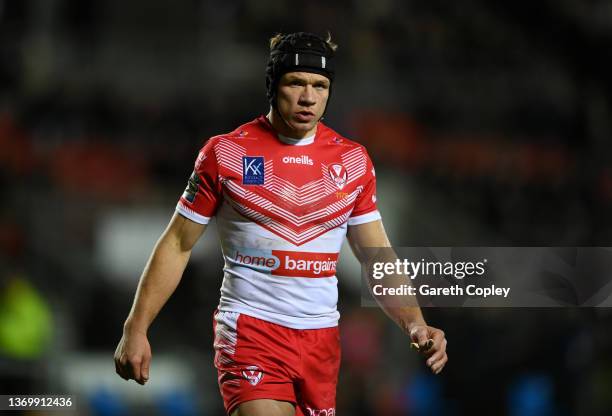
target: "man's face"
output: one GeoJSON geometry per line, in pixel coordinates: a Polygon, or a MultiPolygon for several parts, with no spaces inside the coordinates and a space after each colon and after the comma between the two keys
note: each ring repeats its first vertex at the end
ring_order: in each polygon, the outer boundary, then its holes
{"type": "Polygon", "coordinates": [[[302,138],[313,134],[316,130],[316,124],[321,117],[325,109],[329,94],[330,81],[327,77],[317,74],[305,72],[290,72],[283,75],[279,82],[277,98],[277,110],[288,125],[290,131],[280,132],[288,136],[296,138],[302,138]]]}

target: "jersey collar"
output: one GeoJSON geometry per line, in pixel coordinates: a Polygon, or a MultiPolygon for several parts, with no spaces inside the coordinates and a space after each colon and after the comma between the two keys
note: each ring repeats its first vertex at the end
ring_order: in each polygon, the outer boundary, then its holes
{"type": "Polygon", "coordinates": [[[302,146],[310,144],[314,142],[316,134],[316,131],[313,135],[299,139],[293,138],[277,133],[277,136],[280,141],[287,144],[299,146],[302,146]]]}
{"type": "Polygon", "coordinates": [[[265,125],[277,138],[280,141],[286,144],[298,146],[302,146],[312,144],[315,140],[316,136],[319,132],[320,122],[317,124],[317,128],[314,134],[310,136],[299,139],[286,136],[281,134],[277,132],[271,124],[269,120],[264,114],[259,117],[259,121],[265,125]]]}

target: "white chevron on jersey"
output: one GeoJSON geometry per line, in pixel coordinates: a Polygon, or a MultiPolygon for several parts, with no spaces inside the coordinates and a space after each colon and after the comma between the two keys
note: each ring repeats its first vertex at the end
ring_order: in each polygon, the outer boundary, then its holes
{"type": "Polygon", "coordinates": [[[353,203],[359,193],[363,190],[363,186],[358,186],[355,190],[346,197],[317,211],[311,212],[307,214],[299,216],[277,205],[273,202],[241,186],[234,182],[228,181],[224,184],[230,192],[250,202],[260,208],[262,208],[280,216],[297,227],[331,215],[345,208],[353,203]]]}
{"type": "Polygon", "coordinates": [[[234,183],[227,182],[226,186],[233,194],[238,196],[257,206],[258,208],[262,208],[280,216],[297,227],[329,216],[345,208],[353,202],[361,191],[362,187],[360,186],[345,198],[316,211],[300,216],[295,214],[252,192],[234,183]]]}
{"type": "MultiPolygon", "coordinates": [[[[319,199],[332,193],[327,189],[326,184],[327,181],[323,178],[308,183],[299,187],[284,179],[279,177],[271,172],[269,182],[264,184],[264,188],[281,195],[289,200],[297,206],[301,206],[309,204],[319,199]],[[323,194],[321,192],[321,187],[328,191],[323,194]]],[[[322,169],[326,168],[322,163],[322,169]]],[[[270,167],[272,163],[270,160],[270,167]]]]}
{"type": "Polygon", "coordinates": [[[305,232],[296,232],[277,221],[235,201],[229,203],[239,212],[246,217],[252,219],[258,223],[272,230],[282,234],[288,240],[297,246],[299,246],[311,240],[328,231],[345,223],[350,215],[350,212],[345,213],[330,220],[310,227],[305,232]]]}

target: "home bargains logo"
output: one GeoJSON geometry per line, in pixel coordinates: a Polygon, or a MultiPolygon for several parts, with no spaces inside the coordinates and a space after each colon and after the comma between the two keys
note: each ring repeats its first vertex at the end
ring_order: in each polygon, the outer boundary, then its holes
{"type": "Polygon", "coordinates": [[[338,253],[321,253],[269,250],[236,249],[233,258],[227,260],[236,265],[249,267],[258,271],[275,275],[291,277],[306,277],[311,278],[330,277],[335,276],[338,258],[338,253]]]}

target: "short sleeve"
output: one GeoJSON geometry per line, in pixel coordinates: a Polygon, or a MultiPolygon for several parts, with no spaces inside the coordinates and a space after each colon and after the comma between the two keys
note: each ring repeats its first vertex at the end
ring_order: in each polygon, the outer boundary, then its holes
{"type": "Polygon", "coordinates": [[[218,174],[218,166],[216,156],[214,150],[214,140],[209,140],[199,153],[194,166],[194,170],[189,179],[185,190],[180,198],[176,208],[177,212],[195,222],[202,224],[207,224],[215,213],[220,203],[222,194],[218,174]]]}
{"type": "Polygon", "coordinates": [[[364,152],[366,159],[366,170],[363,176],[362,183],[363,188],[357,197],[355,202],[355,206],[348,220],[348,225],[356,225],[374,221],[381,219],[380,213],[377,208],[376,199],[376,183],[375,170],[372,161],[364,148],[364,152]]]}

